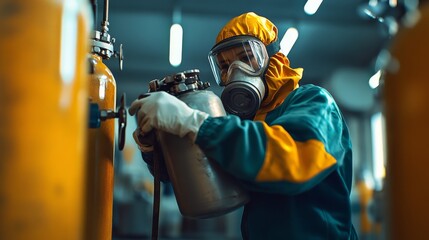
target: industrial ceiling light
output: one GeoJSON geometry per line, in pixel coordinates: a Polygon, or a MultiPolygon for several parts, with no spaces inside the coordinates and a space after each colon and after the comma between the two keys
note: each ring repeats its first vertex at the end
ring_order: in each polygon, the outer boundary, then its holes
{"type": "Polygon", "coordinates": [[[297,29],[292,27],[290,28],[288,28],[283,37],[280,43],[281,50],[280,51],[286,56],[287,56],[295,43],[297,39],[299,34],[297,29]]]}
{"type": "Polygon", "coordinates": [[[305,13],[309,14],[307,15],[312,15],[316,13],[321,4],[323,0],[308,0],[305,5],[304,8],[305,13]]]}
{"type": "Polygon", "coordinates": [[[169,60],[170,64],[174,67],[176,67],[180,65],[182,60],[182,56],[183,34],[183,29],[181,25],[180,26],[181,19],[181,15],[180,11],[177,7],[173,13],[173,23],[170,28],[170,35],[169,56],[169,60]]]}
{"type": "Polygon", "coordinates": [[[180,65],[182,60],[182,53],[183,33],[183,29],[181,25],[177,23],[176,23],[171,26],[170,31],[170,36],[169,57],[169,61],[172,66],[176,67],[180,65]]]}
{"type": "Polygon", "coordinates": [[[381,72],[379,69],[369,80],[369,85],[372,89],[376,89],[379,85],[380,84],[381,72]]]}

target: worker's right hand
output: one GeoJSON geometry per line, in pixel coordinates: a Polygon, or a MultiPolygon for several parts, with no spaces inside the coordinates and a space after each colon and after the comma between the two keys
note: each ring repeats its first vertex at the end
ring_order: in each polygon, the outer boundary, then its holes
{"type": "Polygon", "coordinates": [[[151,131],[145,134],[144,135],[140,128],[137,128],[133,133],[133,137],[140,151],[145,153],[152,152],[154,151],[154,147],[153,147],[156,140],[155,137],[154,130],[151,131]]]}
{"type": "Polygon", "coordinates": [[[153,130],[145,134],[143,134],[140,128],[137,128],[133,134],[134,139],[137,144],[139,149],[141,152],[142,158],[147,165],[149,170],[152,175],[154,175],[154,151],[158,151],[156,153],[158,157],[157,161],[159,161],[159,177],[162,182],[168,182],[170,181],[168,173],[166,168],[165,163],[164,157],[161,149],[155,149],[154,147],[156,139],[155,130],[153,130]]]}

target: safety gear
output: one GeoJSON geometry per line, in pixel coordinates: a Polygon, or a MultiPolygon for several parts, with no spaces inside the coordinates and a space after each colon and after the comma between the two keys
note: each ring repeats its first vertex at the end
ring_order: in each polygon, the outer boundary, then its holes
{"type": "Polygon", "coordinates": [[[274,111],[268,113],[265,119],[258,121],[241,121],[237,116],[231,115],[227,117],[207,119],[201,127],[196,142],[208,157],[216,163],[224,170],[243,182],[246,189],[252,190],[251,200],[250,204],[245,205],[242,226],[243,239],[312,239],[316,236],[324,236],[328,230],[332,239],[357,239],[347,236],[354,234],[351,219],[350,205],[348,201],[352,180],[352,148],[346,123],[333,98],[326,90],[311,84],[306,84],[292,91],[284,102],[274,111]],[[326,226],[326,219],[331,219],[329,227],[326,226]],[[333,177],[339,181],[332,181],[333,177]]]}
{"type": "Polygon", "coordinates": [[[135,100],[130,106],[129,111],[130,115],[138,114],[138,125],[141,129],[143,135],[149,132],[154,128],[182,137],[188,135],[191,139],[194,142],[200,126],[209,115],[207,113],[191,108],[183,102],[166,92],[162,91],[158,92],[150,93],[148,97],[135,100]]]}
{"type": "Polygon", "coordinates": [[[221,99],[225,109],[228,113],[236,115],[243,119],[252,119],[255,115],[260,106],[260,105],[265,94],[265,88],[264,84],[262,80],[259,76],[250,76],[238,69],[234,69],[231,75],[233,79],[230,84],[226,86],[221,95],[221,99]]]}
{"type": "Polygon", "coordinates": [[[303,70],[302,68],[291,68],[289,60],[283,53],[279,52],[270,58],[270,62],[265,75],[265,81],[267,89],[267,94],[262,103],[260,108],[257,113],[257,115],[261,114],[265,114],[271,111],[283,103],[283,102],[290,93],[299,86],[299,82],[302,78],[303,70]]]}
{"type": "Polygon", "coordinates": [[[226,86],[232,81],[231,76],[233,69],[239,69],[248,75],[253,76],[261,76],[268,64],[269,58],[265,45],[256,37],[243,35],[241,36],[236,36],[225,40],[215,45],[209,53],[209,62],[216,81],[221,86],[226,86]]]}
{"type": "MultiPolygon", "coordinates": [[[[297,87],[299,82],[302,77],[303,69],[301,68],[291,68],[288,58],[283,53],[274,51],[274,55],[271,56],[263,78],[265,82],[266,93],[260,105],[260,108],[256,114],[256,115],[265,114],[280,105],[291,91],[292,91],[297,87]]],[[[249,35],[257,38],[269,49],[272,43],[278,41],[278,29],[270,20],[258,15],[253,12],[248,12],[234,18],[225,25],[216,38],[216,44],[226,39],[241,35],[249,35]]]]}
{"type": "Polygon", "coordinates": [[[252,36],[242,35],[229,38],[215,45],[209,53],[209,62],[216,81],[221,86],[226,86],[221,96],[222,101],[226,111],[232,114],[237,115],[244,119],[249,119],[253,117],[258,109],[266,93],[264,84],[262,79],[268,64],[270,56],[279,50],[278,42],[270,45],[270,53],[267,52],[267,48],[259,39],[252,36]]]}

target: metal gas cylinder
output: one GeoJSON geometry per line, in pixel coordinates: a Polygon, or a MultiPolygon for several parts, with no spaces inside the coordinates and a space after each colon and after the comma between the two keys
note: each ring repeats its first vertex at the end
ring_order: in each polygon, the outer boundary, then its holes
{"type": "MultiPolygon", "coordinates": [[[[99,239],[108,240],[112,239],[113,209],[114,175],[115,135],[115,120],[118,124],[117,131],[118,149],[122,151],[125,141],[126,114],[125,105],[125,95],[123,94],[121,98],[121,105],[115,113],[116,105],[117,87],[115,78],[110,69],[103,63],[113,57],[119,58],[119,64],[121,71],[123,58],[122,49],[122,44],[117,52],[114,48],[115,39],[108,32],[109,20],[108,16],[109,8],[109,0],[104,0],[103,12],[104,12],[101,24],[101,30],[98,30],[98,26],[94,24],[94,30],[91,36],[91,53],[88,57],[89,63],[89,107],[90,111],[89,118],[89,126],[87,129],[87,148],[86,155],[87,159],[86,186],[87,193],[85,201],[85,235],[84,239],[99,239]]],[[[94,22],[97,23],[97,0],[91,0],[93,8],[94,22]]]]}
{"type": "Polygon", "coordinates": [[[0,239],[24,240],[29,239],[82,239],[83,235],[85,210],[86,135],[88,104],[88,64],[87,55],[90,48],[88,39],[93,23],[88,1],[80,0],[39,0],[35,1],[15,0],[13,1],[0,1],[0,50],[2,57],[0,68],[0,108],[3,112],[0,123],[0,239]]]}
{"type": "Polygon", "coordinates": [[[427,63],[421,60],[427,57],[429,50],[429,4],[425,3],[408,15],[406,19],[413,19],[417,21],[412,25],[404,26],[398,33],[389,47],[387,63],[383,73],[382,85],[380,86],[386,126],[386,172],[385,187],[382,192],[382,199],[380,203],[385,204],[386,208],[382,219],[384,236],[388,239],[396,240],[405,239],[426,239],[423,229],[428,226],[427,221],[429,210],[427,203],[429,199],[429,191],[425,178],[429,164],[427,160],[429,153],[427,141],[429,130],[427,124],[429,120],[429,111],[428,107],[429,97],[427,93],[429,86],[428,78],[427,63]]]}
{"type": "MultiPolygon", "coordinates": [[[[157,131],[157,138],[162,149],[168,173],[172,183],[178,205],[182,215],[191,218],[208,218],[222,215],[232,211],[244,205],[248,200],[248,195],[238,184],[233,177],[222,170],[217,164],[206,157],[199,147],[186,137],[182,138],[162,131],[157,131]]],[[[155,79],[150,82],[149,87],[149,92],[160,91],[165,91],[175,96],[192,108],[203,111],[214,117],[225,116],[226,113],[221,102],[220,98],[211,91],[205,89],[209,87],[209,83],[202,83],[199,79],[199,69],[194,69],[167,76],[161,80],[155,79]]]]}

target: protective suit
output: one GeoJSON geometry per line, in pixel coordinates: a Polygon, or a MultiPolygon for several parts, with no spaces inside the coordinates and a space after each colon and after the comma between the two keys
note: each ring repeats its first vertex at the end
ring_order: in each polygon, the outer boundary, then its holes
{"type": "MultiPolygon", "coordinates": [[[[197,124],[184,131],[184,123],[170,119],[168,123],[181,130],[162,128],[167,124],[158,113],[142,112],[140,122],[146,125],[145,132],[152,128],[160,128],[174,134],[189,135],[202,150],[207,157],[217,162],[226,171],[237,178],[250,193],[250,202],[245,205],[242,220],[242,234],[244,239],[358,239],[351,221],[351,213],[349,195],[351,191],[352,175],[352,154],[350,137],[347,126],[339,109],[331,95],[323,88],[310,84],[299,86],[303,70],[291,68],[287,57],[279,51],[272,55],[261,79],[265,85],[263,98],[253,120],[244,120],[238,116],[230,114],[224,117],[211,117],[197,112],[187,113],[183,119],[195,119],[190,122],[197,124]],[[147,124],[152,121],[156,124],[147,124]]],[[[277,27],[267,19],[250,12],[241,15],[228,22],[217,36],[216,44],[239,35],[246,35],[256,37],[266,46],[278,40],[277,27]]],[[[135,102],[130,110],[133,115],[145,102],[135,102]]],[[[173,99],[167,99],[174,102],[169,107],[178,108],[173,99]]],[[[158,94],[153,101],[164,98],[158,94]]],[[[165,99],[157,101],[167,104],[165,99]]],[[[151,101],[150,97],[143,101],[151,101]]]]}
{"type": "MultiPolygon", "coordinates": [[[[349,239],[355,233],[352,226],[349,197],[352,179],[352,155],[350,138],[346,124],[334,100],[326,90],[313,85],[305,85],[297,88],[303,69],[291,69],[288,59],[280,51],[271,57],[265,75],[265,79],[268,90],[254,121],[243,121],[233,115],[221,118],[209,118],[200,126],[196,142],[208,157],[217,161],[225,170],[240,179],[251,192],[251,202],[245,206],[242,224],[242,231],[244,239],[349,239]]],[[[246,13],[230,21],[219,33],[216,42],[239,35],[249,35],[257,37],[267,46],[278,38],[277,28],[268,20],[253,13],[246,13]]]]}

